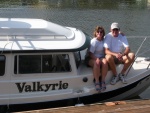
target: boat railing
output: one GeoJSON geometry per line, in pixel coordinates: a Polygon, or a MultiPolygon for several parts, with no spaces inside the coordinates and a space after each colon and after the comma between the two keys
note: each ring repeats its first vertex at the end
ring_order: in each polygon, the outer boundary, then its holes
{"type": "Polygon", "coordinates": [[[73,39],[68,38],[64,35],[44,35],[40,34],[42,35],[38,35],[34,34],[36,35],[32,34],[34,35],[1,35],[0,37],[0,41],[17,41],[15,40],[23,41],[34,41],[41,40],[39,41],[44,40],[42,41],[47,40],[59,40],[57,41],[64,40],[71,40],[73,39]]]}
{"type": "MultiPolygon", "coordinates": [[[[135,53],[135,57],[134,61],[130,66],[127,71],[126,76],[127,76],[131,69],[133,65],[137,58],[138,57],[145,57],[145,60],[148,61],[150,60],[150,49],[148,49],[150,45],[150,36],[128,36],[127,38],[132,52],[133,51],[135,53]]],[[[147,67],[147,70],[149,68],[150,64],[150,62],[147,67]]]]}
{"type": "Polygon", "coordinates": [[[150,36],[127,36],[128,41],[130,46],[131,51],[135,53],[136,56],[142,56],[143,57],[150,56],[150,52],[149,55],[147,50],[149,49],[150,43],[150,36]],[[148,54],[145,54],[146,53],[148,54]]]}
{"type": "Polygon", "coordinates": [[[73,39],[70,39],[63,35],[2,35],[0,36],[1,46],[3,45],[3,47],[0,48],[2,54],[4,52],[2,51],[8,50],[8,48],[5,46],[10,46],[9,44],[11,44],[11,49],[10,47],[9,50],[11,50],[14,42],[17,42],[16,44],[19,46],[17,47],[21,47],[18,42],[20,41],[25,41],[30,42],[28,43],[32,45],[30,46],[33,46],[32,41],[69,41],[73,39]],[[2,43],[3,41],[3,44],[2,43]]]}

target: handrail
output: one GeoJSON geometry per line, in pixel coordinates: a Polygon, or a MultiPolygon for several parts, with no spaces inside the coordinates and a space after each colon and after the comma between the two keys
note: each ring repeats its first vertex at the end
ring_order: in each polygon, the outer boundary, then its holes
{"type": "Polygon", "coordinates": [[[135,55],[136,57],[138,53],[142,46],[145,41],[146,41],[147,37],[145,37],[145,38],[138,49],[135,55]]]}
{"type": "MultiPolygon", "coordinates": [[[[134,61],[132,63],[128,69],[126,75],[124,76],[127,76],[129,72],[130,71],[132,66],[133,66],[134,63],[137,58],[138,55],[137,55],[139,51],[146,40],[147,38],[146,36],[143,41],[139,47],[135,55],[134,61]]],[[[150,49],[147,51],[145,51],[141,54],[139,55],[141,55],[149,51],[150,51],[150,49]]]]}
{"type": "Polygon", "coordinates": [[[8,37],[9,36],[10,37],[9,41],[20,40],[38,40],[36,39],[41,40],[59,40],[57,41],[62,40],[72,40],[74,39],[70,39],[64,35],[45,35],[47,34],[43,35],[42,34],[40,35],[35,35],[37,34],[31,35],[20,35],[22,34],[18,35],[2,35],[0,36],[0,40],[4,40],[2,41],[8,40],[8,37]],[[13,37],[14,37],[16,38],[11,38],[13,37]],[[7,36],[6,38],[5,36],[6,36],[7,36]]]}

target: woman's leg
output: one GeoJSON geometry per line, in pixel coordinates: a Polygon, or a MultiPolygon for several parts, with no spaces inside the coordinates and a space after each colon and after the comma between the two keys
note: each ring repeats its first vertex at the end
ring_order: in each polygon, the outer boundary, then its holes
{"type": "Polygon", "coordinates": [[[108,65],[107,60],[103,58],[102,61],[102,69],[101,67],[102,71],[102,80],[101,81],[105,82],[105,78],[107,74],[108,70],[108,65]]]}
{"type": "Polygon", "coordinates": [[[96,64],[95,60],[91,59],[89,62],[89,64],[93,69],[93,75],[95,79],[95,82],[98,83],[99,83],[100,71],[100,66],[96,64]]]}
{"type": "Polygon", "coordinates": [[[105,78],[107,74],[108,70],[108,64],[106,59],[104,57],[102,60],[102,69],[101,67],[102,71],[101,86],[101,90],[104,91],[106,89],[105,78]]]}
{"type": "Polygon", "coordinates": [[[97,65],[95,61],[96,60],[91,59],[89,62],[89,64],[93,69],[93,74],[95,81],[95,85],[97,91],[97,89],[100,90],[100,83],[99,79],[100,75],[100,65],[97,65]]]}

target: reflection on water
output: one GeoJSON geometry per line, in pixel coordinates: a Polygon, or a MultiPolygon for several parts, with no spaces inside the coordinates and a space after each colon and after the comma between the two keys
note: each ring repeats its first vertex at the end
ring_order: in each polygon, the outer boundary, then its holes
{"type": "Polygon", "coordinates": [[[102,9],[124,9],[129,8],[127,9],[133,8],[144,9],[146,8],[147,10],[150,6],[150,1],[148,0],[2,0],[0,1],[1,7],[10,7],[10,5],[15,7],[16,6],[20,6],[20,5],[24,6],[28,6],[28,5],[37,7],[38,6],[44,6],[46,8],[80,8],[97,9],[95,8],[102,9]]]}
{"type": "Polygon", "coordinates": [[[147,3],[148,5],[148,1],[146,0],[47,0],[49,1],[43,0],[39,0],[42,1],[46,3],[47,3],[50,8],[53,6],[53,7],[66,8],[86,8],[97,9],[95,8],[102,9],[121,9],[133,7],[136,8],[146,8],[148,7],[147,3]]]}

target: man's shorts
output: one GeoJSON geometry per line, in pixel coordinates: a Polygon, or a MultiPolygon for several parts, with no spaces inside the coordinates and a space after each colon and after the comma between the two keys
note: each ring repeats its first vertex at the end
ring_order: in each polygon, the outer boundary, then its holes
{"type": "Polygon", "coordinates": [[[114,60],[115,64],[123,64],[123,62],[118,60],[119,59],[114,56],[114,60]]]}

